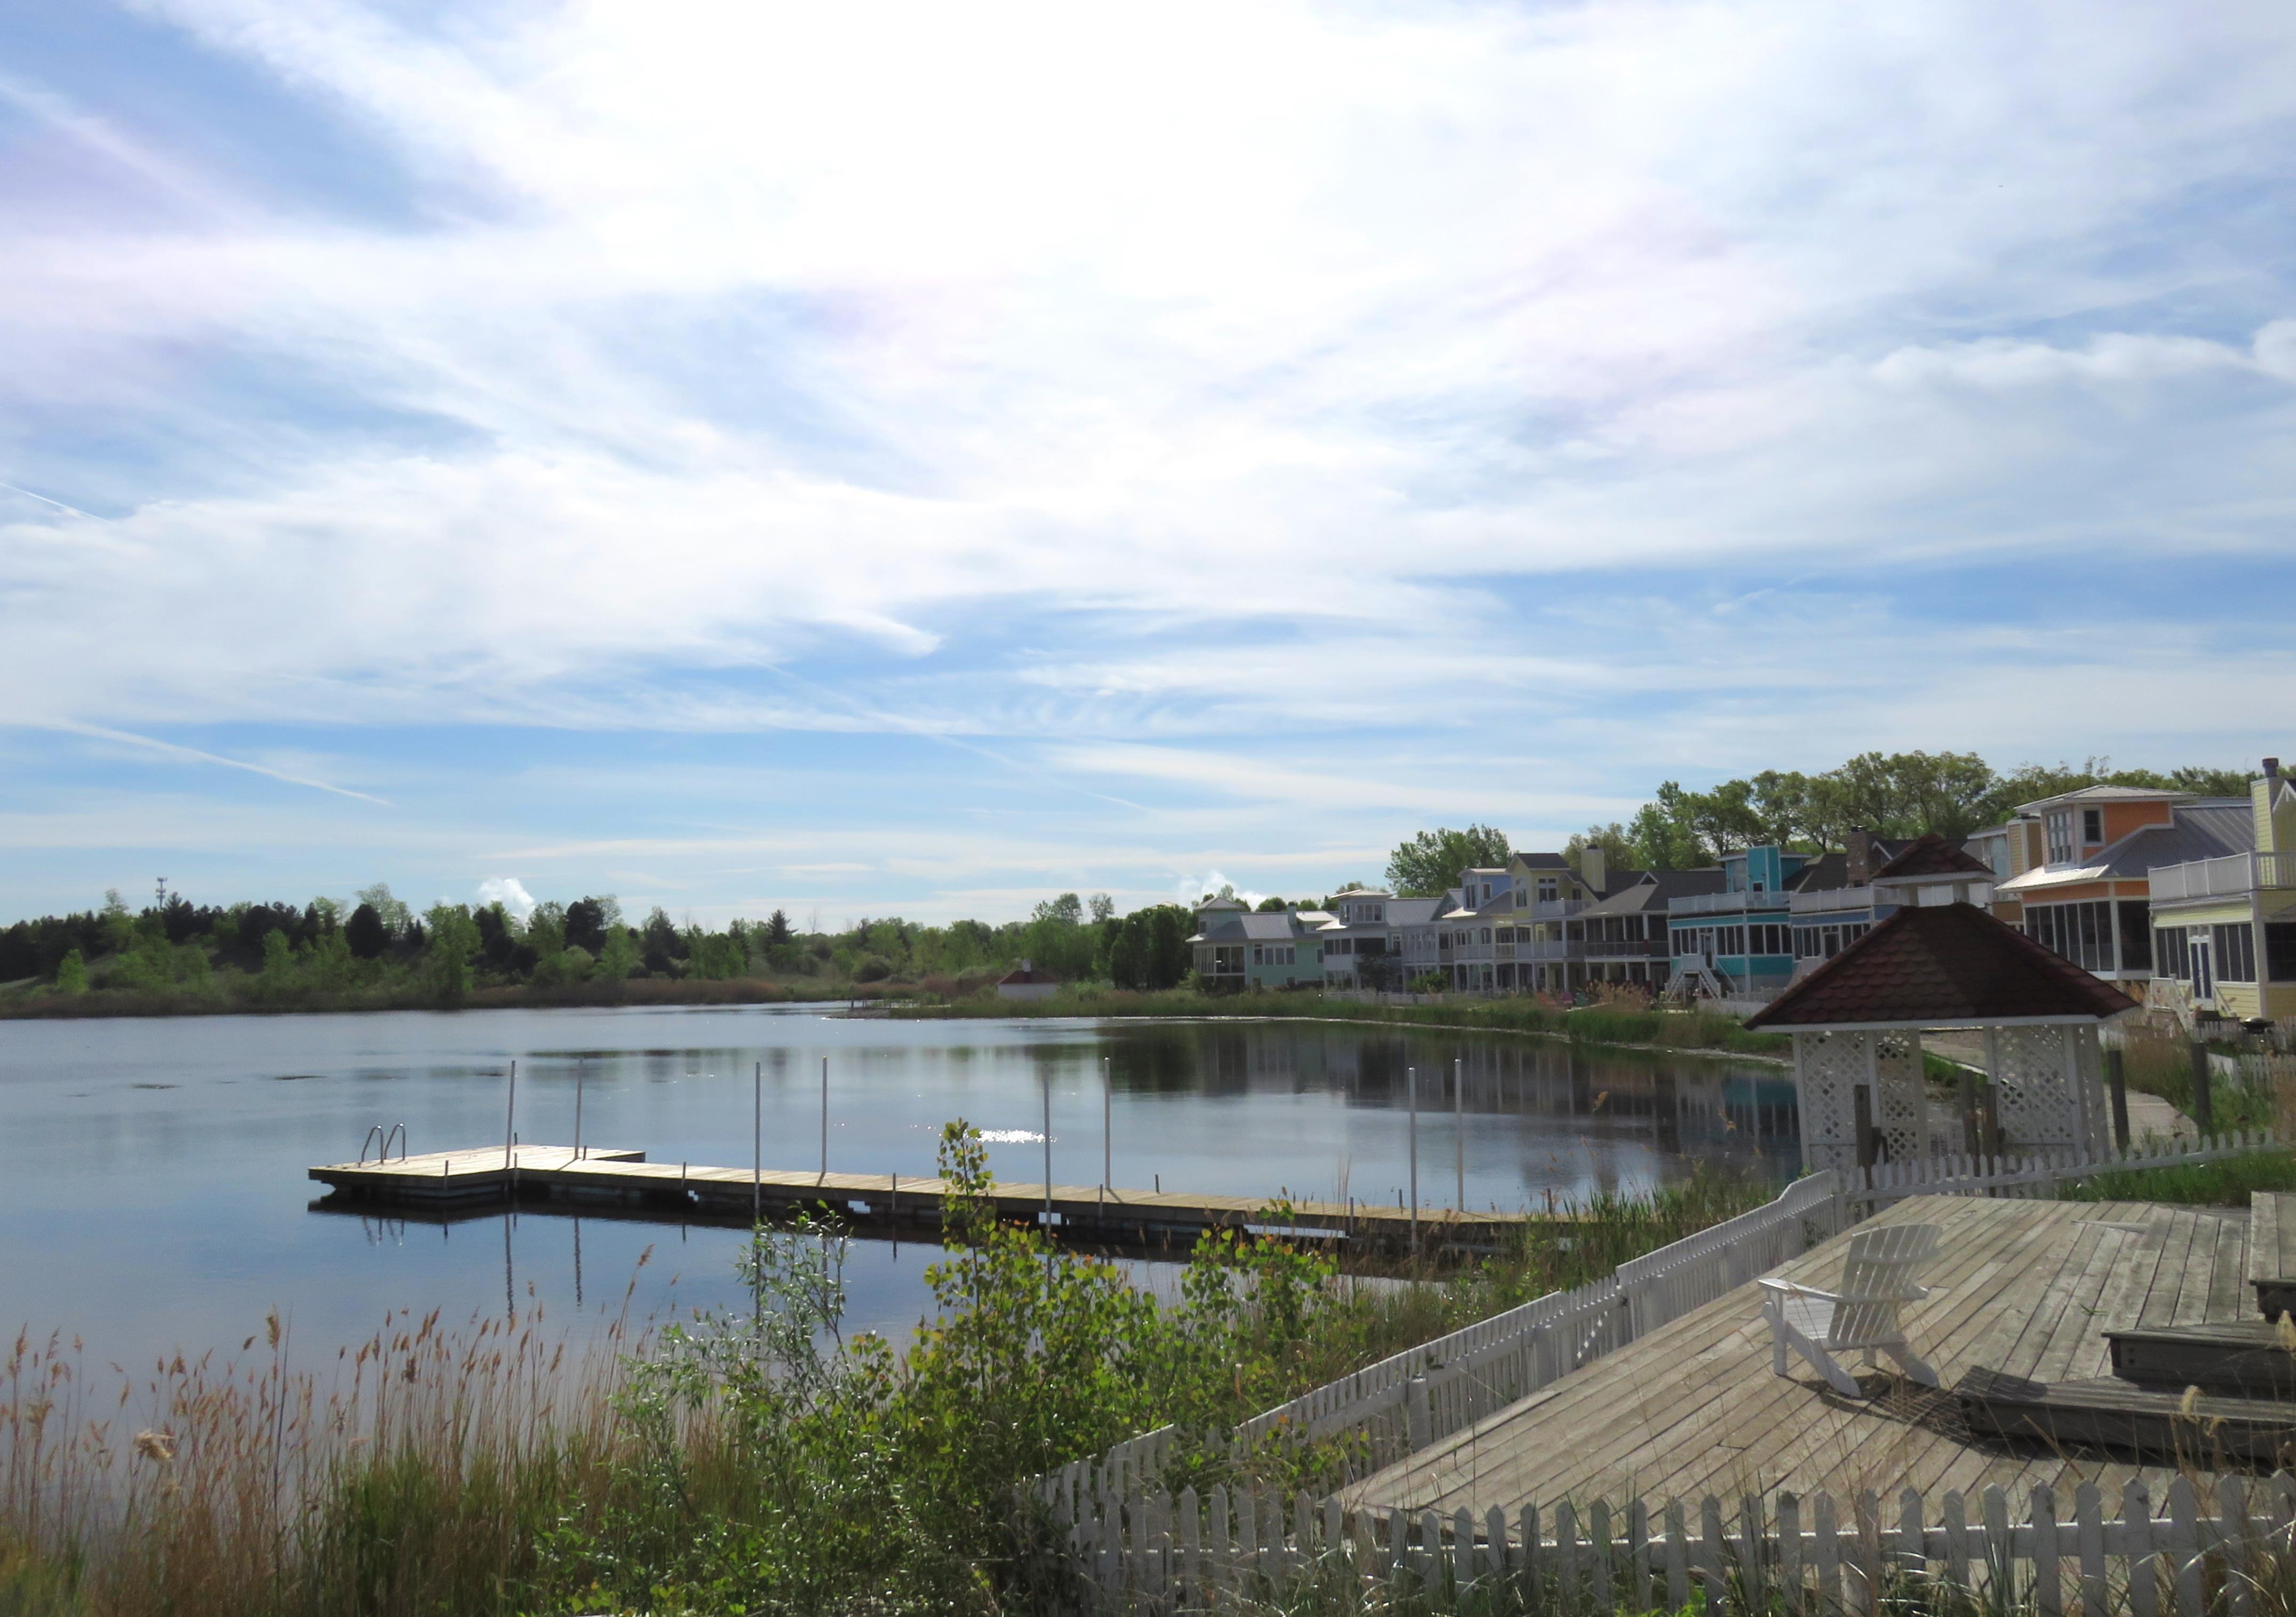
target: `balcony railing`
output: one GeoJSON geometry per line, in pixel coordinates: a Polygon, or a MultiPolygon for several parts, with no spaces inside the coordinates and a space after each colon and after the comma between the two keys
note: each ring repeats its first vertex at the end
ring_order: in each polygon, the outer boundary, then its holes
{"type": "Polygon", "coordinates": [[[1665,940],[1635,939],[1591,941],[1571,946],[1582,951],[1583,958],[1640,958],[1660,959],[1670,958],[1670,943],[1665,940]]]}
{"type": "Polygon", "coordinates": [[[1822,889],[1806,893],[1795,892],[1790,895],[1792,911],[1795,915],[1866,909],[1874,902],[1874,894],[1870,887],[1854,886],[1849,887],[1822,889]]]}
{"type": "Polygon", "coordinates": [[[1556,920],[1576,916],[1587,908],[1590,901],[1579,900],[1553,900],[1549,901],[1534,901],[1529,906],[1530,917],[1535,920],[1556,920]]]}
{"type": "Polygon", "coordinates": [[[1784,911],[1789,907],[1790,894],[1783,892],[1728,892],[1676,898],[1670,902],[1669,913],[1677,917],[1687,914],[1740,912],[1751,910],[1784,911]]]}
{"type": "Polygon", "coordinates": [[[2260,889],[2296,886],[2296,857],[2250,853],[2153,868],[2149,873],[2149,892],[2153,902],[2240,896],[2260,889]]]}

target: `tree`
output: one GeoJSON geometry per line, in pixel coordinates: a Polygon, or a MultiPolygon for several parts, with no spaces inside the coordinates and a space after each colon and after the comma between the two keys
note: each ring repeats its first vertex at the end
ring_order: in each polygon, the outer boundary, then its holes
{"type": "Polygon", "coordinates": [[[381,913],[372,902],[363,900],[352,912],[343,928],[343,934],[351,953],[360,960],[378,959],[389,946],[390,935],[381,913]]]}
{"type": "Polygon", "coordinates": [[[784,911],[777,908],[770,915],[766,924],[765,943],[769,951],[792,943],[794,935],[791,924],[784,911]]]}
{"type": "Polygon", "coordinates": [[[1505,835],[1488,826],[1472,825],[1463,831],[1446,828],[1420,833],[1397,846],[1385,872],[1391,890],[1401,896],[1439,896],[1458,883],[1465,869],[1503,867],[1512,853],[1505,835]]]}
{"type": "Polygon", "coordinates": [[[595,897],[585,896],[568,907],[565,918],[565,937],[568,947],[579,947],[596,956],[603,951],[606,942],[609,922],[603,901],[595,897]]]}
{"type": "Polygon", "coordinates": [[[372,908],[381,922],[387,941],[402,934],[413,919],[407,905],[393,895],[387,883],[379,882],[357,891],[356,895],[361,904],[372,908]]]}
{"type": "Polygon", "coordinates": [[[1114,917],[1114,902],[1111,894],[1103,892],[1093,895],[1088,905],[1090,919],[1095,924],[1105,923],[1114,917]]]}
{"type": "Polygon", "coordinates": [[[630,929],[617,924],[608,931],[597,956],[594,976],[601,980],[619,981],[627,979],[639,967],[641,957],[636,940],[630,929]]]}
{"type": "Polygon", "coordinates": [[[1283,912],[1287,907],[1285,901],[1278,896],[1268,896],[1261,900],[1256,907],[1258,912],[1268,913],[1283,912]]]}
{"type": "Polygon", "coordinates": [[[1032,919],[1040,922],[1053,922],[1074,926],[1081,921],[1084,912],[1081,899],[1073,892],[1062,894],[1053,899],[1039,902],[1033,910],[1032,919]]]}
{"type": "Polygon", "coordinates": [[[87,974],[81,951],[76,947],[67,951],[57,967],[55,985],[59,993],[75,995],[86,992],[88,986],[87,974]]]}
{"type": "Polygon", "coordinates": [[[463,906],[440,902],[427,912],[429,940],[424,966],[430,990],[437,998],[449,1003],[459,1001],[467,992],[471,979],[471,958],[480,946],[480,927],[463,906]]]}

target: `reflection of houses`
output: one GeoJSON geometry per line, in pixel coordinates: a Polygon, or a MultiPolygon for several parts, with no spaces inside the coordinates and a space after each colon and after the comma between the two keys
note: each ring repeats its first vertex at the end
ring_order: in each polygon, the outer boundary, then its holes
{"type": "Polygon", "coordinates": [[[2251,805],[2241,799],[2207,799],[2182,791],[2096,785],[2021,806],[2008,847],[2014,872],[1994,889],[1994,912],[2056,953],[2101,977],[2143,994],[2153,976],[2150,876],[2155,867],[2181,866],[2248,853],[2252,845],[2251,805]]]}
{"type": "Polygon", "coordinates": [[[2251,783],[2247,845],[2235,853],[2152,866],[2149,872],[2150,918],[2153,930],[2152,1000],[2175,1011],[2203,1010],[2246,1019],[2296,1015],[2296,787],[2279,773],[2278,759],[2267,758],[2262,778],[2251,783]]]}
{"type": "Polygon", "coordinates": [[[1195,969],[1203,986],[1214,991],[1319,986],[1324,982],[1324,951],[1317,929],[1331,918],[1318,912],[1250,911],[1234,900],[1214,900],[1198,908],[1198,932],[1190,938],[1195,969]]]}

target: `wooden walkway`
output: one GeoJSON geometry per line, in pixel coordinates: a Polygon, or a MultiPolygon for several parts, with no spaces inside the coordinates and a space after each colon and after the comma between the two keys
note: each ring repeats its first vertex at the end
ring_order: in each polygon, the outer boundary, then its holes
{"type": "MultiPolygon", "coordinates": [[[[1938,1370],[1948,1392],[1910,1387],[1867,1402],[1838,1396],[1797,1358],[1787,1378],[1775,1376],[1756,1288],[1746,1285],[1532,1396],[1346,1490],[1349,1508],[1518,1511],[1523,1505],[1827,1490],[1838,1498],[1872,1489],[1890,1499],[1907,1487],[1927,1494],[2052,1483],[2063,1491],[2093,1479],[2114,1499],[2128,1477],[2142,1474],[2159,1499],[2175,1471],[2104,1461],[2071,1461],[2038,1448],[1971,1438],[1949,1389],[1973,1365],[2047,1383],[2111,1374],[2108,1327],[2222,1323],[2257,1317],[2248,1282],[2246,1214],[2158,1205],[1913,1196],[1864,1224],[1932,1222],[1944,1227],[1944,1254],[1927,1278],[1932,1293],[1904,1314],[1910,1342],[1938,1370]]],[[[1820,1287],[1838,1283],[1847,1235],[1822,1244],[1777,1272],[1820,1287]]]]}
{"type": "MultiPolygon", "coordinates": [[[[554,1202],[612,1209],[624,1216],[747,1220],[754,1207],[769,1216],[825,1207],[860,1227],[940,1229],[943,1187],[939,1177],[746,1169],[646,1161],[644,1152],[586,1147],[578,1159],[570,1147],[521,1144],[508,1166],[501,1146],[310,1168],[309,1177],[329,1187],[330,1201],[426,1210],[554,1202]]],[[[1090,1239],[1159,1246],[1215,1229],[1266,1229],[1267,1198],[1054,1184],[1051,1196],[1052,1229],[1090,1239]]],[[[1386,1249],[1408,1247],[1413,1224],[1407,1206],[1296,1201],[1283,1229],[1297,1237],[1386,1249]]],[[[1495,1246],[1525,1221],[1519,1215],[1422,1207],[1418,1232],[1423,1247],[1472,1250],[1495,1246]]],[[[1042,1224],[1047,1199],[1043,1183],[997,1181],[993,1198],[1002,1217],[1042,1224]]]]}

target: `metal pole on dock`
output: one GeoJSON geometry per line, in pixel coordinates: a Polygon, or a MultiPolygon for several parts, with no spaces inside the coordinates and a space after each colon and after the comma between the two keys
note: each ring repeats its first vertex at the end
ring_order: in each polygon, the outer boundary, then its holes
{"type": "Polygon", "coordinates": [[[825,1183],[828,1156],[829,1067],[828,1058],[825,1055],[822,1058],[821,1115],[821,1164],[817,1183],[825,1183]]]}
{"type": "Polygon", "coordinates": [[[1103,1189],[1112,1188],[1112,1068],[1110,1058],[1103,1057],[1103,1174],[1102,1184],[1103,1189]]]}
{"type": "Polygon", "coordinates": [[[1411,1245],[1414,1252],[1417,1251],[1419,1237],[1418,1202],[1418,1174],[1416,1156],[1417,1107],[1416,1068],[1408,1068],[1408,1130],[1407,1134],[1409,1165],[1409,1224],[1411,1245]]]}
{"type": "Polygon", "coordinates": [[[1464,1210],[1464,1058],[1455,1058],[1455,1139],[1456,1160],[1456,1206],[1463,1214],[1464,1210]]]}
{"type": "Polygon", "coordinates": [[[578,1058],[578,1077],[577,1103],[574,1131],[574,1154],[578,1162],[583,1159],[584,1155],[581,1144],[584,1089],[587,1058],[578,1058]]]}
{"type": "Polygon", "coordinates": [[[506,1173],[512,1171],[513,1164],[516,1068],[517,1062],[513,1058],[510,1064],[506,1111],[504,1158],[504,1164],[506,1173]]]}
{"type": "Polygon", "coordinates": [[[762,1119],[762,1066],[759,1061],[753,1064],[753,1227],[761,1222],[762,1119]]]}
{"type": "Polygon", "coordinates": [[[1043,1070],[1043,1123],[1045,1192],[1044,1230],[1046,1245],[1046,1282],[1049,1295],[1054,1273],[1054,1256],[1051,1245],[1053,1203],[1050,1115],[1050,1070],[1048,1066],[1043,1070]]]}

